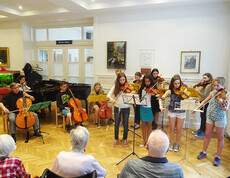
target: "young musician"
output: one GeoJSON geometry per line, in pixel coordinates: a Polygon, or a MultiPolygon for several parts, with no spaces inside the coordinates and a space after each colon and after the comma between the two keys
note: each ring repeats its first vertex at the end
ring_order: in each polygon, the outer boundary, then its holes
{"type": "Polygon", "coordinates": [[[66,130],[69,134],[70,132],[70,124],[71,116],[70,109],[68,105],[69,100],[72,98],[71,94],[69,90],[67,90],[68,86],[67,87],[67,82],[63,81],[62,80],[59,84],[61,90],[60,91],[56,96],[57,104],[58,107],[62,113],[66,118],[66,130]]]}
{"type": "MultiPolygon", "coordinates": [[[[19,91],[19,87],[17,83],[12,83],[11,82],[10,87],[12,91],[3,97],[2,101],[0,102],[0,106],[5,114],[9,114],[10,128],[10,132],[16,143],[16,127],[15,122],[16,116],[18,112],[10,112],[13,111],[18,110],[16,103],[19,98],[23,98],[23,96],[29,98],[33,101],[36,99],[32,96],[24,92],[24,93],[21,91],[19,91]]],[[[34,136],[40,137],[42,136],[38,131],[39,127],[40,129],[38,115],[35,113],[33,113],[35,117],[35,124],[33,125],[34,131],[34,136]]]]}
{"type": "Polygon", "coordinates": [[[115,84],[111,89],[107,95],[107,98],[114,104],[114,108],[115,126],[115,140],[113,144],[114,147],[117,146],[119,138],[119,125],[121,117],[122,115],[123,117],[123,125],[124,129],[123,136],[123,146],[126,147],[128,146],[127,138],[128,132],[128,126],[130,110],[130,106],[128,104],[124,104],[122,97],[122,93],[125,92],[121,90],[122,85],[124,88],[124,84],[127,83],[127,79],[125,74],[123,73],[119,73],[121,74],[118,74],[115,84]],[[114,96],[115,98],[112,97],[114,96]]]}
{"type": "MultiPolygon", "coordinates": [[[[153,130],[157,128],[157,123],[159,118],[159,114],[160,110],[158,101],[156,97],[154,97],[153,102],[153,109],[154,119],[152,123],[152,128],[153,130]]],[[[154,84],[156,89],[160,87],[163,87],[161,86],[163,85],[159,84],[158,79],[158,77],[161,77],[157,75],[159,75],[159,70],[156,68],[154,68],[151,72],[151,74],[153,78],[154,84]]]]}
{"type": "Polygon", "coordinates": [[[31,89],[30,87],[26,85],[25,76],[24,75],[20,75],[19,77],[18,75],[17,81],[19,88],[20,91],[23,91],[23,87],[22,87],[24,84],[24,91],[27,91],[31,89]]]}
{"type": "MultiPolygon", "coordinates": [[[[94,103],[96,102],[92,102],[90,103],[90,107],[91,111],[93,108],[94,112],[94,120],[96,128],[100,129],[98,128],[100,128],[100,124],[98,123],[99,121],[99,110],[100,106],[98,102],[94,103]]],[[[89,95],[88,98],[88,100],[90,96],[95,95],[104,94],[104,92],[102,88],[100,83],[98,82],[97,81],[94,85],[93,89],[89,95]]]]}
{"type": "MultiPolygon", "coordinates": [[[[139,124],[140,126],[140,105],[136,105],[135,116],[135,118],[134,125],[132,125],[130,126],[136,128],[134,129],[138,129],[140,128],[139,124]]],[[[142,74],[140,72],[136,72],[135,75],[135,81],[134,79],[133,83],[140,84],[141,86],[142,82],[141,80],[142,74]]]]}
{"type": "Polygon", "coordinates": [[[209,107],[208,105],[207,113],[206,128],[204,141],[203,146],[203,151],[199,154],[197,158],[200,160],[206,157],[207,153],[206,152],[211,139],[214,127],[216,128],[217,138],[218,138],[217,151],[213,164],[216,166],[220,166],[220,156],[224,146],[224,131],[227,123],[226,112],[227,111],[229,107],[230,97],[229,92],[224,89],[225,78],[221,77],[217,77],[213,82],[213,86],[215,90],[211,92],[207,98],[201,102],[201,104],[196,108],[198,109],[205,105],[208,101],[209,103],[209,107]]]}
{"type": "Polygon", "coordinates": [[[159,101],[160,109],[162,113],[165,109],[162,105],[162,99],[163,101],[166,97],[170,96],[170,103],[168,109],[168,115],[170,130],[170,145],[169,149],[170,151],[174,150],[176,152],[180,151],[179,150],[179,146],[181,138],[182,127],[184,122],[185,117],[186,119],[186,114],[184,110],[175,110],[175,104],[181,102],[183,99],[181,95],[178,95],[174,92],[177,90],[181,87],[182,81],[181,83],[181,79],[179,76],[176,76],[172,77],[169,87],[169,88],[161,98],[159,101]],[[174,143],[175,125],[176,122],[176,141],[174,145],[174,143]]]}
{"type": "MultiPolygon", "coordinates": [[[[205,73],[204,75],[203,73],[203,77],[202,81],[192,87],[194,88],[198,87],[201,89],[197,91],[201,99],[201,102],[208,97],[208,96],[212,90],[212,83],[213,79],[211,74],[209,73],[205,73]]],[[[200,127],[201,128],[196,131],[192,132],[195,136],[199,138],[203,138],[205,136],[206,122],[206,117],[207,109],[209,104],[208,103],[203,107],[204,112],[200,112],[201,122],[200,127]]]]}
{"type": "Polygon", "coordinates": [[[154,82],[152,76],[148,74],[146,74],[143,78],[142,86],[141,87],[139,91],[140,96],[140,100],[141,98],[143,104],[147,104],[147,106],[140,106],[140,115],[142,130],[143,143],[139,145],[141,146],[139,147],[144,147],[146,144],[149,136],[152,130],[152,122],[154,118],[153,112],[154,96],[153,97],[151,93],[152,93],[151,88],[153,88],[154,82]]]}

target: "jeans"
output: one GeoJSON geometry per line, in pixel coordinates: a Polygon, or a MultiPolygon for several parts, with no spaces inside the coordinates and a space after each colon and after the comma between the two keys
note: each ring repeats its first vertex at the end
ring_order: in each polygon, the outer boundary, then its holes
{"type": "Polygon", "coordinates": [[[129,116],[130,112],[130,107],[128,108],[120,108],[114,107],[114,111],[115,123],[115,139],[118,140],[119,138],[119,128],[121,117],[122,114],[123,118],[123,125],[124,129],[123,136],[123,140],[126,140],[127,139],[128,131],[129,116]],[[120,113],[119,111],[120,109],[120,113]]]}
{"type": "MultiPolygon", "coordinates": [[[[16,128],[15,120],[16,118],[16,114],[14,113],[9,113],[9,117],[10,125],[9,129],[11,134],[15,134],[16,128]]],[[[33,126],[34,130],[36,130],[40,128],[39,123],[38,115],[35,113],[33,113],[35,117],[35,124],[33,126]]]]}
{"type": "MultiPolygon", "coordinates": [[[[200,130],[204,132],[205,132],[206,126],[206,118],[207,110],[209,103],[205,105],[204,108],[204,112],[202,112],[200,113],[201,121],[200,130]]],[[[202,107],[201,110],[203,109],[202,107]]]]}

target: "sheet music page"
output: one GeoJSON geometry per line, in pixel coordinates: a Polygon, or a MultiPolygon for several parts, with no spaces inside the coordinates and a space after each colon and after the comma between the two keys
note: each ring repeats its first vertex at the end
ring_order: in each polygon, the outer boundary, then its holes
{"type": "Polygon", "coordinates": [[[199,106],[199,102],[196,100],[192,100],[189,99],[185,100],[181,100],[181,102],[175,102],[175,110],[188,110],[192,111],[198,107],[199,106]]]}
{"type": "Polygon", "coordinates": [[[138,94],[128,93],[124,93],[126,94],[122,94],[122,97],[125,104],[134,104],[139,105],[146,106],[146,100],[142,100],[142,102],[140,102],[140,99],[138,94]],[[135,99],[135,104],[134,102],[135,99]]]}

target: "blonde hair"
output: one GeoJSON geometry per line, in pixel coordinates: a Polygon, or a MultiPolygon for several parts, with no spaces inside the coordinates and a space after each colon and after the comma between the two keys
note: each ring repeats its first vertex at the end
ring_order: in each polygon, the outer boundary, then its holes
{"type": "Polygon", "coordinates": [[[213,83],[216,82],[219,84],[223,85],[224,87],[225,82],[225,78],[223,77],[218,77],[214,79],[213,82],[213,83]]]}

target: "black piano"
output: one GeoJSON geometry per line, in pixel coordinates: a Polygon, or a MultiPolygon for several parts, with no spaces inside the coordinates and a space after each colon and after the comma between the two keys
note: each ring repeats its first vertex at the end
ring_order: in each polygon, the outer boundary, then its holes
{"type": "MultiPolygon", "coordinates": [[[[32,91],[31,95],[35,96],[36,102],[51,101],[56,101],[56,96],[59,91],[60,91],[59,82],[61,81],[57,80],[49,79],[51,80],[43,80],[37,83],[33,84],[32,89],[33,93],[32,91]]],[[[91,85],[87,84],[77,83],[68,83],[68,85],[76,98],[77,98],[80,100],[85,100],[86,108],[85,108],[87,111],[87,98],[91,91],[91,85]]]]}

